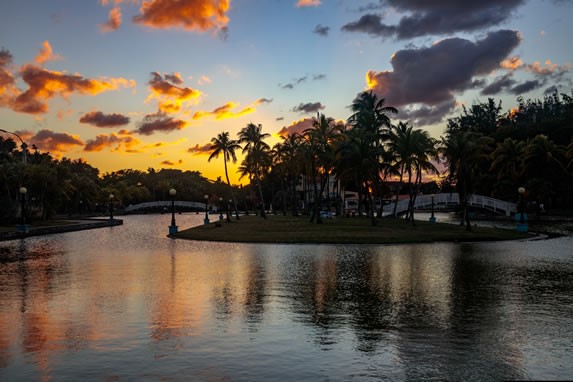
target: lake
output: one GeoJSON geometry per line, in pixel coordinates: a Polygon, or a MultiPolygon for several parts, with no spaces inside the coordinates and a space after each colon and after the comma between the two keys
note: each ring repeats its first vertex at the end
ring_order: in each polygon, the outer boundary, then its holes
{"type": "MultiPolygon", "coordinates": [[[[281,245],[214,243],[167,239],[170,214],[125,216],[122,226],[0,242],[0,380],[5,381],[150,381],[389,380],[447,379],[452,380],[573,379],[573,236],[567,236],[548,240],[467,244],[445,243],[414,245],[281,245]]],[[[203,214],[176,215],[180,229],[202,224],[203,214]]]]}

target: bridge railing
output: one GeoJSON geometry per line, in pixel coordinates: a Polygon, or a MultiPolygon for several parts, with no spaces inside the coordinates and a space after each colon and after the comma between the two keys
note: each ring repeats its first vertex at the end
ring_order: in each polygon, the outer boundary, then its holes
{"type": "MultiPolygon", "coordinates": [[[[170,208],[171,206],[171,201],[156,201],[154,202],[150,202],[140,203],[135,205],[131,205],[125,208],[125,213],[133,212],[138,210],[147,209],[170,208]]],[[[183,201],[175,201],[175,206],[178,207],[194,209],[202,210],[206,210],[206,203],[183,201]]]]}
{"type": "MultiPolygon", "coordinates": [[[[435,209],[440,209],[448,206],[461,204],[460,203],[459,193],[438,193],[440,194],[421,195],[417,196],[414,206],[415,209],[430,209],[433,202],[435,209]]],[[[469,198],[469,205],[486,209],[499,213],[503,213],[508,216],[516,212],[516,207],[515,203],[508,202],[485,196],[473,194],[469,198]]],[[[404,199],[399,201],[398,200],[396,211],[399,214],[407,211],[409,203],[409,199],[404,199]]],[[[388,215],[393,214],[395,202],[383,206],[383,214],[388,215]]]]}

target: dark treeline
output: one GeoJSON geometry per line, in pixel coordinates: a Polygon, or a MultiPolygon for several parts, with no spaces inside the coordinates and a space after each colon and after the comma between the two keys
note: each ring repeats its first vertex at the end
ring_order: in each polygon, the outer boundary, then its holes
{"type": "Polygon", "coordinates": [[[20,187],[26,186],[27,213],[32,218],[45,219],[57,214],[104,213],[109,203],[109,195],[113,194],[115,203],[119,207],[146,201],[169,200],[169,189],[176,188],[178,200],[203,201],[204,195],[209,195],[211,204],[231,201],[238,220],[238,211],[254,211],[264,217],[272,204],[274,213],[308,214],[313,222],[321,222],[320,210],[334,209],[341,214],[343,207],[342,190],[352,190],[358,194],[358,210],[369,215],[375,225],[382,199],[397,198],[400,193],[408,193],[411,207],[406,216],[413,221],[413,203],[420,192],[458,191],[463,201],[474,193],[517,202],[517,187],[525,187],[528,201],[543,204],[548,208],[570,208],[573,204],[573,98],[566,94],[546,96],[543,100],[518,100],[518,107],[503,113],[501,103],[490,99],[463,109],[462,114],[448,120],[444,136],[439,139],[431,138],[427,132],[404,122],[393,122],[392,117],[399,116],[398,111],[371,92],[363,92],[351,104],[352,114],[345,123],[338,123],[320,113],[312,120],[312,126],[300,133],[290,134],[272,148],[265,141],[270,135],[262,132],[262,126],[250,123],[240,131],[235,140],[225,131],[212,139],[210,160],[221,157],[225,164],[225,182],[220,178],[213,182],[203,177],[200,172],[167,169],[142,171],[127,169],[101,175],[98,169],[81,160],[55,159],[48,153],[27,151],[27,164],[22,161],[23,152],[12,139],[0,137],[0,219],[12,222],[19,214],[20,187]],[[239,149],[244,155],[238,170],[242,178],[250,183],[244,187],[230,186],[226,163],[236,162],[239,149]],[[439,183],[423,184],[424,174],[438,174],[439,161],[447,167],[439,183]]]}

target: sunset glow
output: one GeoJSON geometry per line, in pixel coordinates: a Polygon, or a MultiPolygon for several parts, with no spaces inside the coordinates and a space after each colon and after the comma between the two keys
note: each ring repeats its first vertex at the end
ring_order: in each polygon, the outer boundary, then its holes
{"type": "MultiPolygon", "coordinates": [[[[96,0],[81,2],[67,0],[56,4],[42,1],[5,3],[0,18],[0,128],[18,133],[41,151],[49,151],[54,157],[84,158],[103,173],[123,169],[173,168],[199,171],[210,180],[223,175],[223,160],[206,161],[210,139],[225,130],[233,137],[249,123],[261,124],[271,146],[287,135],[308,128],[317,111],[337,120],[345,120],[351,115],[348,107],[359,92],[369,88],[399,110],[395,120],[410,120],[415,127],[427,129],[434,138],[442,134],[447,118],[457,115],[463,106],[492,97],[501,101],[505,113],[516,106],[516,97],[540,98],[555,91],[569,94],[573,88],[573,55],[568,39],[573,30],[565,16],[573,10],[571,3],[556,0],[508,1],[501,5],[489,0],[467,7],[452,6],[450,1],[435,1],[431,8],[423,1],[399,2],[395,0],[339,2],[312,0],[257,1],[209,0],[96,0]]],[[[238,182],[237,168],[242,158],[240,151],[238,163],[228,165],[232,183],[238,182]]]]}

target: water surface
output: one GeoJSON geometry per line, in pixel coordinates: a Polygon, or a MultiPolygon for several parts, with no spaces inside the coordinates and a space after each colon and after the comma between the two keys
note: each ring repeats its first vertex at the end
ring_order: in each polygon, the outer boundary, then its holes
{"type": "MultiPolygon", "coordinates": [[[[375,245],[279,245],[212,243],[166,239],[170,215],[125,217],[123,226],[32,238],[0,243],[0,381],[40,380],[157,381],[187,380],[212,381],[435,379],[463,380],[540,379],[572,379],[573,371],[573,237],[531,242],[506,242],[473,244],[375,245]]],[[[185,214],[176,216],[181,228],[202,223],[202,215],[185,214]]]]}

